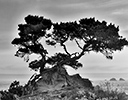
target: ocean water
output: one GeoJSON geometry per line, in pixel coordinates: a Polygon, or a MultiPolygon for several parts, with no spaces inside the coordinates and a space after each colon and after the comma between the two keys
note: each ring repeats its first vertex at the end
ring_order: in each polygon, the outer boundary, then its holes
{"type": "MultiPolygon", "coordinates": [[[[28,80],[29,80],[32,75],[28,74],[0,74],[0,90],[7,90],[12,82],[16,80],[20,82],[21,86],[22,85],[26,84],[28,80]]],[[[105,80],[107,75],[106,73],[104,76],[106,77],[101,79],[101,77],[99,81],[97,77],[97,80],[91,80],[93,85],[96,86],[97,85],[104,86],[106,82],[109,82],[110,84],[110,88],[117,89],[122,92],[126,92],[128,95],[128,80],[122,81],[109,81],[105,80]]],[[[111,76],[110,75],[107,79],[109,80],[111,76]]],[[[93,76],[95,75],[100,76],[96,74],[95,74],[93,76]]],[[[90,79],[89,76],[88,78],[90,79]]],[[[101,75],[103,76],[103,74],[101,75]]]]}

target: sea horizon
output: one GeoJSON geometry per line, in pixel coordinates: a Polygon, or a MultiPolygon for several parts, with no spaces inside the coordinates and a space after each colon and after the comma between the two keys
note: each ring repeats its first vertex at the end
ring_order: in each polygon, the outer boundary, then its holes
{"type": "MultiPolygon", "coordinates": [[[[128,76],[128,74],[124,73],[84,73],[86,74],[81,74],[79,75],[83,78],[87,78],[91,81],[94,86],[95,84],[95,86],[99,84],[99,82],[105,81],[109,81],[111,78],[115,78],[118,82],[119,78],[123,78],[124,80],[128,82],[128,79],[125,78],[128,76]]],[[[0,74],[0,90],[5,90],[9,88],[10,84],[14,81],[15,81],[15,80],[20,82],[20,85],[25,85],[28,81],[32,75],[30,74],[0,74]]]]}
{"type": "Polygon", "coordinates": [[[0,90],[5,90],[9,88],[10,84],[14,81],[15,81],[15,80],[20,82],[20,85],[25,85],[32,75],[30,74],[0,74],[0,90]]]}

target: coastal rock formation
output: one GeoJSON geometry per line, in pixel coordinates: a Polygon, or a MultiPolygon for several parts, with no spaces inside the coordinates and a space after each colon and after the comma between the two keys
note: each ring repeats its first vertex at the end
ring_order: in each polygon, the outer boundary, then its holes
{"type": "MultiPolygon", "coordinates": [[[[63,97],[63,100],[69,100],[70,97],[71,99],[70,100],[76,100],[74,98],[79,97],[79,96],[84,94],[86,89],[87,90],[93,89],[93,87],[91,81],[88,79],[86,79],[82,78],[79,74],[71,75],[73,76],[68,75],[68,74],[65,68],[63,67],[60,68],[54,67],[53,68],[47,69],[40,75],[39,76],[37,75],[28,82],[28,94],[21,97],[20,96],[20,100],[62,100],[63,97]],[[40,98],[42,99],[39,99],[40,98]]],[[[82,95],[81,97],[83,97],[82,95]]]]}
{"type": "Polygon", "coordinates": [[[117,81],[116,78],[111,78],[110,81],[117,81]]]}
{"type": "MultiPolygon", "coordinates": [[[[111,78],[110,81],[117,81],[117,79],[115,78],[111,78]]],[[[121,78],[119,78],[119,81],[125,81],[125,79],[121,78]]]]}
{"type": "Polygon", "coordinates": [[[121,78],[120,77],[119,81],[125,81],[125,79],[121,78]]]}

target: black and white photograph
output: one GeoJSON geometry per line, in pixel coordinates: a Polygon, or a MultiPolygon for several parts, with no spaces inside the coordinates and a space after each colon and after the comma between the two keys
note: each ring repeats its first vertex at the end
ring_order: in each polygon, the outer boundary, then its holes
{"type": "Polygon", "coordinates": [[[0,100],[128,100],[128,0],[0,0],[0,100]]]}

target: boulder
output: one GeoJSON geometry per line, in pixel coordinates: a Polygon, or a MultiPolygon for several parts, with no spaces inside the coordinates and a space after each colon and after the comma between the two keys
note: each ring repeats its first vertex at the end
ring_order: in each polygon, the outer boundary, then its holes
{"type": "Polygon", "coordinates": [[[120,77],[119,81],[125,81],[125,79],[121,78],[120,77]]]}
{"type": "Polygon", "coordinates": [[[41,75],[40,79],[37,80],[35,84],[36,92],[38,91],[39,92],[51,91],[58,90],[67,85],[68,84],[67,75],[68,75],[65,69],[63,68],[61,68],[61,71],[56,68],[50,68],[52,69],[48,69],[44,71],[41,75]]]}
{"type": "Polygon", "coordinates": [[[70,76],[73,82],[74,84],[75,82],[75,86],[78,86],[82,88],[88,88],[93,89],[93,86],[90,80],[88,79],[82,78],[79,74],[75,74],[75,75],[70,76]]]}
{"type": "Polygon", "coordinates": [[[116,78],[111,78],[110,81],[117,81],[116,78]]]}
{"type": "MultiPolygon", "coordinates": [[[[57,68],[59,67],[52,67],[54,68],[45,69],[45,70],[42,74],[38,75],[36,75],[28,82],[28,86],[32,88],[28,88],[28,92],[29,91],[27,95],[21,97],[20,100],[62,100],[62,99],[63,98],[67,98],[63,100],[69,100],[68,98],[73,98],[79,95],[83,95],[85,93],[84,91],[88,89],[93,89],[93,87],[91,81],[89,79],[85,79],[83,78],[78,74],[77,74],[70,76],[67,72],[65,68],[63,67],[57,68]],[[41,98],[42,99],[37,99],[37,98],[41,98]],[[55,98],[59,98],[57,99],[53,99],[55,98]],[[48,99],[45,98],[49,97],[48,98],[48,99]],[[72,95],[73,97],[70,96],[72,95]]],[[[75,100],[73,99],[72,99],[71,100],[75,100]]]]}

